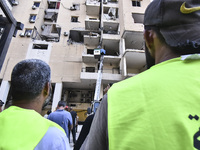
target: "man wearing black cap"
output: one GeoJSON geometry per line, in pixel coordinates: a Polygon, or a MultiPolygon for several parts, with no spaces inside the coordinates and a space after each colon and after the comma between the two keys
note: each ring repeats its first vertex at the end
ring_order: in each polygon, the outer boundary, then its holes
{"type": "Polygon", "coordinates": [[[200,149],[200,123],[199,119],[200,115],[199,111],[200,107],[199,101],[200,97],[200,28],[200,0],[155,0],[150,3],[145,12],[144,21],[145,30],[144,31],[144,37],[148,50],[155,61],[155,65],[146,71],[136,76],[115,84],[109,89],[108,93],[104,97],[95,115],[91,129],[88,137],[80,149],[104,149],[115,150],[113,149],[128,150],[191,150],[200,149]]]}
{"type": "Polygon", "coordinates": [[[2,107],[4,103],[1,99],[0,101],[0,112],[2,112],[2,107]]]}

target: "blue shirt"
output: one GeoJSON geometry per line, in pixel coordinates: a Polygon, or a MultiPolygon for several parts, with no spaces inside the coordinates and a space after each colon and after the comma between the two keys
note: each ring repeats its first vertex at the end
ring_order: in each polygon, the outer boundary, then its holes
{"type": "Polygon", "coordinates": [[[38,144],[34,149],[35,150],[70,150],[70,147],[69,142],[67,137],[66,139],[66,135],[59,129],[55,127],[49,127],[48,131],[46,133],[39,143],[38,144]]]}
{"type": "Polygon", "coordinates": [[[56,123],[62,127],[65,131],[69,139],[68,126],[71,125],[72,125],[72,118],[71,114],[67,111],[58,109],[59,110],[55,110],[57,111],[51,113],[48,117],[48,119],[56,123]]]}

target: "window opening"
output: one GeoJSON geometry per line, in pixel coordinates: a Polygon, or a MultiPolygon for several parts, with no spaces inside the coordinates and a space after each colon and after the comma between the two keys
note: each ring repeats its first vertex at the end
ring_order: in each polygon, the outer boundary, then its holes
{"type": "Polygon", "coordinates": [[[78,22],[78,17],[76,16],[72,16],[71,18],[71,22],[78,22]]]}
{"type": "Polygon", "coordinates": [[[40,49],[47,50],[48,49],[48,45],[44,44],[33,44],[32,50],[33,49],[40,49]]]}
{"type": "Polygon", "coordinates": [[[36,19],[36,15],[32,14],[31,13],[29,20],[30,23],[34,23],[36,19]]]}
{"type": "Polygon", "coordinates": [[[95,67],[86,67],[86,72],[95,72],[95,67]]]}
{"type": "Polygon", "coordinates": [[[32,29],[26,29],[25,31],[25,35],[28,37],[30,37],[32,33],[32,29]]]}
{"type": "Polygon", "coordinates": [[[93,56],[94,50],[95,49],[87,49],[87,54],[92,54],[93,56]]]}
{"type": "Polygon", "coordinates": [[[141,7],[141,2],[138,0],[133,0],[132,2],[132,6],[139,7],[141,7]]]}
{"type": "Polygon", "coordinates": [[[60,5],[60,2],[50,2],[48,6],[48,9],[59,9],[60,5]]]}
{"type": "Polygon", "coordinates": [[[40,2],[34,2],[34,4],[37,8],[38,7],[40,6],[40,2]]]}
{"type": "Polygon", "coordinates": [[[142,25],[144,18],[144,14],[142,14],[132,13],[132,16],[134,20],[134,23],[141,23],[142,25]]]}

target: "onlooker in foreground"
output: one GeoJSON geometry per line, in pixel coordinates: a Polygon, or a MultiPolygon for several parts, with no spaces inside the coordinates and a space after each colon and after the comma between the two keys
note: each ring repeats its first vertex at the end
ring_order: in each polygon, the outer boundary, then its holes
{"type": "Polygon", "coordinates": [[[74,150],[79,150],[81,146],[86,138],[90,130],[91,124],[93,120],[94,114],[92,114],[88,116],[84,122],[84,123],[82,127],[78,138],[74,146],[74,150]]]}
{"type": "Polygon", "coordinates": [[[40,60],[36,59],[27,59],[29,60],[24,60],[18,63],[14,68],[11,75],[11,93],[13,100],[13,105],[3,111],[0,115],[0,132],[1,130],[0,139],[0,149],[12,150],[17,149],[24,150],[28,150],[32,149],[37,150],[56,150],[54,149],[64,150],[69,149],[69,143],[66,137],[66,135],[63,129],[55,123],[50,121],[46,119],[40,115],[42,108],[43,104],[48,96],[50,92],[51,87],[50,78],[50,67],[44,62],[40,60]]]}
{"type": "Polygon", "coordinates": [[[2,107],[4,104],[4,103],[1,99],[0,102],[0,112],[2,112],[2,107]]]}
{"type": "MultiPolygon", "coordinates": [[[[73,142],[75,145],[76,141],[76,128],[78,123],[77,120],[77,115],[76,110],[75,112],[71,106],[70,108],[68,108],[72,117],[73,125],[73,127],[71,131],[72,132],[73,142]]],[[[69,138],[70,136],[70,129],[69,131],[69,138]]]]}
{"type": "Polygon", "coordinates": [[[199,139],[200,135],[199,127],[200,107],[200,56],[200,27],[200,0],[153,0],[147,8],[144,17],[144,27],[145,25],[144,37],[146,44],[152,57],[155,58],[155,65],[148,70],[138,75],[115,84],[110,88],[107,94],[103,99],[94,117],[90,132],[86,140],[80,149],[91,150],[105,150],[109,148],[109,150],[190,150],[200,149],[199,139]]]}
{"type": "Polygon", "coordinates": [[[48,119],[60,125],[65,131],[67,135],[68,139],[69,139],[69,134],[68,129],[72,130],[71,129],[73,128],[72,118],[71,114],[67,111],[65,109],[66,103],[63,101],[59,101],[58,104],[57,109],[56,111],[51,113],[48,117],[48,119]],[[68,127],[69,125],[69,128],[68,127]]]}

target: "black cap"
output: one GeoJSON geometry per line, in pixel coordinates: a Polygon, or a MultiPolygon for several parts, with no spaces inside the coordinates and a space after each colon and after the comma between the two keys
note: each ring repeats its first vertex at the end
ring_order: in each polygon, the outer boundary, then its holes
{"type": "Polygon", "coordinates": [[[0,102],[0,106],[3,106],[4,103],[1,99],[0,102]]]}
{"type": "Polygon", "coordinates": [[[156,26],[160,28],[160,31],[163,36],[164,37],[167,44],[175,47],[179,45],[179,43],[183,43],[187,41],[192,41],[197,43],[200,44],[200,0],[154,0],[154,1],[150,3],[145,12],[144,21],[144,25],[147,26],[156,26]]]}

